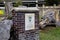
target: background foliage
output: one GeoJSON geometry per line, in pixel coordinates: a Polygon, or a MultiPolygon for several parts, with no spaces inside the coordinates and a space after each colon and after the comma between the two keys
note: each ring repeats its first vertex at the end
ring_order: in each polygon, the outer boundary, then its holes
{"type": "MultiPolygon", "coordinates": [[[[16,7],[20,5],[22,5],[22,0],[11,0],[10,1],[15,2],[14,6],[16,7]]],[[[1,0],[0,1],[0,2],[9,1],[10,0],[5,0],[3,0],[5,1],[1,0]]]]}
{"type": "Polygon", "coordinates": [[[46,5],[51,6],[54,4],[58,5],[60,1],[60,0],[44,0],[46,1],[46,5]]]}

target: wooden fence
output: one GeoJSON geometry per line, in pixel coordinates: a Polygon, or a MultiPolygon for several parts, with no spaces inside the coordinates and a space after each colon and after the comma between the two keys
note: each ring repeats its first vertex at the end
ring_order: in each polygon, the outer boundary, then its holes
{"type": "Polygon", "coordinates": [[[48,13],[50,12],[54,12],[54,16],[56,20],[56,21],[60,21],[60,6],[55,6],[57,5],[51,6],[47,6],[43,5],[42,7],[38,7],[39,9],[40,14],[39,12],[40,16],[40,20],[41,18],[42,17],[48,13]]]}

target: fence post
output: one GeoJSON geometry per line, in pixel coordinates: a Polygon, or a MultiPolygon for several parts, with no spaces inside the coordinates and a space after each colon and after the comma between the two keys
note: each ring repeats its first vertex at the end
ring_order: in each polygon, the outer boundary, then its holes
{"type": "Polygon", "coordinates": [[[43,5],[42,12],[43,10],[42,16],[44,16],[44,12],[45,6],[43,3],[43,5]]]}

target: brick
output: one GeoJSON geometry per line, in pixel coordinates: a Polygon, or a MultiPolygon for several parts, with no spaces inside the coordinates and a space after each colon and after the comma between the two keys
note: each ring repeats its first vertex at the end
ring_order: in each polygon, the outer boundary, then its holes
{"type": "MultiPolygon", "coordinates": [[[[13,13],[13,25],[15,26],[13,26],[15,30],[15,32],[16,40],[18,39],[19,40],[39,40],[39,33],[37,31],[39,30],[35,30],[39,28],[38,25],[39,21],[38,17],[39,19],[39,16],[38,12],[34,12],[35,14],[35,28],[37,28],[33,30],[25,31],[25,13],[23,12],[19,13],[21,12],[15,12],[17,13],[13,13]],[[17,37],[17,35],[18,35],[18,36],[17,37]]],[[[28,13],[30,12],[25,12],[28,13]]],[[[32,11],[31,13],[33,13],[32,11]]]]}

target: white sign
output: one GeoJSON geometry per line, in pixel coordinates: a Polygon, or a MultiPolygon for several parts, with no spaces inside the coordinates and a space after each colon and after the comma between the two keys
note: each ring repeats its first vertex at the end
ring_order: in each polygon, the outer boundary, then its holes
{"type": "Polygon", "coordinates": [[[25,30],[30,30],[35,29],[35,14],[33,13],[26,13],[25,16],[25,30]]]}

